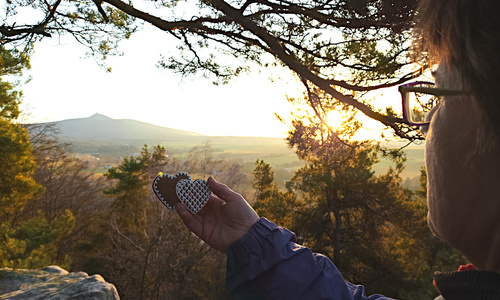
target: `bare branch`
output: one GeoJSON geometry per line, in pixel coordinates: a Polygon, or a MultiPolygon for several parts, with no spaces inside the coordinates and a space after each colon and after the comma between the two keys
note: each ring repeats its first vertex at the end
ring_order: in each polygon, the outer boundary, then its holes
{"type": "Polygon", "coordinates": [[[18,37],[21,39],[26,37],[26,34],[37,34],[42,35],[47,37],[51,37],[50,33],[46,32],[46,26],[53,18],[56,11],[62,0],[57,0],[55,4],[51,7],[47,4],[49,7],[49,13],[44,20],[40,23],[36,25],[32,26],[21,26],[20,28],[16,28],[15,25],[10,26],[4,25],[0,26],[0,32],[3,36],[12,37],[18,37]]]}

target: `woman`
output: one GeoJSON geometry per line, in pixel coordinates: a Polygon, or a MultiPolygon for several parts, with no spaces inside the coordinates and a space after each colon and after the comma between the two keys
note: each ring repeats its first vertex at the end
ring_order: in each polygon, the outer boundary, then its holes
{"type": "MultiPolygon", "coordinates": [[[[423,0],[419,11],[423,33],[442,59],[435,75],[436,87],[449,92],[427,117],[428,123],[422,125],[421,130],[426,136],[426,162],[428,181],[429,226],[436,235],[462,252],[479,270],[437,274],[435,278],[436,286],[444,299],[500,299],[500,122],[496,121],[500,115],[500,20],[499,16],[500,0],[423,0]]],[[[213,248],[228,252],[227,287],[233,299],[388,299],[380,295],[364,296],[364,288],[344,281],[340,273],[329,259],[297,244],[293,233],[257,215],[242,197],[211,177],[208,182],[214,194],[205,208],[197,215],[191,215],[183,205],[177,205],[178,212],[187,227],[213,248]]],[[[438,94],[429,89],[430,94],[438,94]]]]}

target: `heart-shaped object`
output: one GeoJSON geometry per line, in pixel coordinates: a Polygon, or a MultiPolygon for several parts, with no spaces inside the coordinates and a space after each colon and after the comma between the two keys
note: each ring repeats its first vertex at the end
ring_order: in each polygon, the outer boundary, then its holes
{"type": "Polygon", "coordinates": [[[176,191],[177,195],[180,200],[180,202],[184,204],[192,214],[196,214],[205,206],[209,199],[211,194],[211,191],[208,185],[207,181],[200,179],[193,181],[185,179],[177,181],[176,191]]]}
{"type": "Polygon", "coordinates": [[[181,180],[187,180],[191,181],[191,178],[189,174],[184,172],[179,172],[172,176],[168,174],[162,174],[156,177],[152,184],[153,190],[156,195],[159,199],[169,210],[173,210],[176,204],[180,202],[176,192],[176,187],[177,183],[181,180]]]}

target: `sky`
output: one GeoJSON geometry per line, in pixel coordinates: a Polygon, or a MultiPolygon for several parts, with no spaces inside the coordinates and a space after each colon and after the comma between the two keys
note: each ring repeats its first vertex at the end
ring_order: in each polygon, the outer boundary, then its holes
{"type": "MultiPolygon", "coordinates": [[[[161,54],[165,54],[176,50],[172,38],[165,33],[149,25],[144,25],[143,29],[120,43],[119,49],[124,55],[108,58],[106,64],[113,69],[110,74],[84,53],[88,50],[69,36],[62,38],[46,38],[40,43],[36,45],[34,54],[31,58],[31,69],[25,72],[25,76],[31,79],[21,87],[24,94],[22,108],[26,115],[23,122],[46,122],[77,118],[86,118],[98,113],[114,119],[132,119],[161,126],[200,133],[210,136],[237,136],[286,137],[290,126],[282,123],[276,118],[275,113],[288,120],[294,108],[287,100],[287,96],[296,97],[301,95],[301,86],[283,69],[277,68],[240,76],[226,85],[213,85],[211,80],[198,75],[184,77],[169,70],[156,67],[161,54]]],[[[360,135],[372,139],[380,138],[381,126],[378,122],[364,118],[365,127],[360,135]]],[[[398,99],[397,91],[392,91],[390,99],[398,99]]]]}
{"type": "Polygon", "coordinates": [[[69,37],[61,40],[57,38],[47,38],[35,46],[35,52],[31,59],[31,69],[24,73],[31,78],[29,82],[21,86],[24,95],[22,107],[27,114],[25,118],[32,122],[44,122],[89,117],[96,113],[102,114],[114,119],[131,119],[171,128],[191,131],[212,136],[252,136],[285,137],[289,128],[276,118],[275,113],[287,117],[292,109],[285,95],[299,95],[298,85],[291,79],[270,81],[269,76],[276,77],[282,72],[278,68],[271,73],[254,73],[237,78],[226,85],[214,86],[211,80],[198,75],[184,77],[169,70],[155,67],[161,54],[173,50],[167,35],[157,29],[145,26],[143,30],[133,35],[130,39],[121,42],[119,50],[123,52],[122,56],[108,58],[106,64],[113,69],[109,74],[93,60],[85,55],[87,49],[69,37]]]}

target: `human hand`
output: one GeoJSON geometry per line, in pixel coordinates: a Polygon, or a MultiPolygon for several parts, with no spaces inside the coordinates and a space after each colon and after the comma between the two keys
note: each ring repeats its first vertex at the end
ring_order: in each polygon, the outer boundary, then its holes
{"type": "Polygon", "coordinates": [[[186,226],[211,247],[220,251],[225,252],[228,246],[246,234],[253,224],[259,220],[259,216],[241,195],[231,190],[230,188],[210,177],[207,181],[211,190],[216,196],[212,195],[204,207],[196,214],[191,214],[185,205],[179,202],[176,206],[176,210],[186,226]]]}

